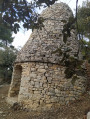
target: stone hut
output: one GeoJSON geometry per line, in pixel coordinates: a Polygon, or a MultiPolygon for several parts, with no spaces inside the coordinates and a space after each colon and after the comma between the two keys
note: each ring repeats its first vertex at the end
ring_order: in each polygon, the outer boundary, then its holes
{"type": "Polygon", "coordinates": [[[64,72],[65,71],[65,67],[61,66],[59,60],[60,62],[61,57],[56,53],[51,53],[54,51],[62,45],[63,45],[63,48],[68,48],[72,49],[70,53],[71,57],[72,55],[78,52],[78,41],[76,35],[76,31],[74,30],[71,31],[71,37],[68,38],[67,44],[66,45],[63,41],[63,36],[62,32],[64,24],[66,24],[62,21],[64,20],[68,23],[69,17],[73,16],[71,9],[64,3],[56,3],[50,7],[45,9],[40,16],[44,18],[44,26],[41,30],[39,29],[35,29],[32,33],[29,39],[19,53],[18,52],[17,58],[14,65],[12,79],[8,95],[8,103],[17,101],[18,103],[23,104],[24,107],[29,108],[33,110],[43,110],[50,109],[54,107],[67,104],[71,101],[76,99],[80,97],[80,95],[85,91],[84,82],[85,84],[84,77],[78,76],[78,81],[77,79],[73,86],[71,82],[72,78],[66,80],[64,72]]]}

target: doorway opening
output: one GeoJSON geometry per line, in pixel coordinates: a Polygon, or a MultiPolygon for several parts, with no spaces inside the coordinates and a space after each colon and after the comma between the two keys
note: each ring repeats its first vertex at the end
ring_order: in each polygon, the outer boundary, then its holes
{"type": "Polygon", "coordinates": [[[19,91],[20,91],[20,87],[22,75],[22,66],[18,65],[16,66],[15,66],[13,71],[12,80],[9,92],[9,97],[18,97],[19,91]]]}

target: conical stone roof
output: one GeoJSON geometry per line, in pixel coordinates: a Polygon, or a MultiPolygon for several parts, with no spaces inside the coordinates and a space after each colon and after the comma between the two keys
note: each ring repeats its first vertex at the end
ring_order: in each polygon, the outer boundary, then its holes
{"type": "Polygon", "coordinates": [[[37,29],[35,29],[32,33],[29,39],[21,50],[18,54],[16,60],[16,62],[33,62],[46,62],[55,63],[59,63],[60,58],[62,58],[57,54],[59,53],[51,53],[54,51],[62,45],[64,45],[64,47],[70,47],[72,49],[71,54],[72,55],[76,52],[78,51],[78,41],[77,39],[75,30],[72,30],[71,35],[68,39],[67,45],[64,44],[63,39],[63,35],[62,33],[63,27],[65,23],[62,21],[68,21],[70,16],[73,16],[71,9],[66,4],[61,2],[62,3],[57,3],[48,8],[47,8],[42,12],[41,17],[43,17],[45,19],[44,24],[44,28],[41,29],[43,30],[37,29]]]}

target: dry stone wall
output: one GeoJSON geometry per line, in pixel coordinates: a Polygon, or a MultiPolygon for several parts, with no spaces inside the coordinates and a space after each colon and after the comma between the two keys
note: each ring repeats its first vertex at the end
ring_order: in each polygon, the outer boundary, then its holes
{"type": "MultiPolygon", "coordinates": [[[[20,90],[18,96],[18,102],[20,102],[26,108],[28,108],[34,110],[44,110],[51,109],[56,106],[56,107],[60,107],[62,105],[68,104],[69,102],[79,98],[81,94],[85,91],[85,78],[83,77],[78,76],[78,80],[76,80],[75,84],[74,82],[74,86],[71,82],[72,79],[66,79],[65,77],[64,70],[65,72],[65,67],[60,66],[55,64],[47,63],[39,63],[31,62],[33,63],[29,63],[15,64],[17,65],[21,65],[22,67],[22,75],[21,79],[20,90]]],[[[9,92],[9,96],[12,91],[12,88],[11,91],[9,92]]],[[[13,81],[12,84],[13,86],[13,81]]]]}
{"type": "Polygon", "coordinates": [[[70,83],[72,82],[72,78],[68,79],[65,78],[65,73],[64,75],[65,67],[61,66],[60,67],[60,62],[59,62],[61,58],[58,54],[58,53],[53,54],[52,52],[56,50],[61,46],[63,45],[62,49],[68,48],[72,49],[70,53],[71,56],[78,52],[78,41],[76,35],[76,31],[74,30],[71,31],[71,37],[68,38],[67,44],[66,45],[63,41],[63,36],[62,31],[65,23],[63,21],[69,22],[68,21],[70,16],[73,16],[71,9],[67,5],[63,3],[58,3],[60,4],[55,4],[43,11],[43,12],[40,17],[43,17],[45,21],[44,22],[45,27],[42,28],[42,30],[38,29],[39,30],[34,30],[29,39],[25,45],[21,50],[17,56],[14,67],[12,80],[8,96],[8,99],[13,98],[17,98],[18,102],[22,104],[23,104],[24,107],[29,108],[33,110],[44,110],[51,109],[56,106],[59,107],[62,105],[68,104],[71,101],[79,98],[81,94],[85,91],[85,78],[82,76],[77,76],[77,79],[74,84],[70,83]]]}
{"type": "Polygon", "coordinates": [[[78,42],[76,34],[76,31],[74,30],[71,31],[71,37],[69,37],[66,45],[63,41],[63,33],[62,35],[63,28],[65,24],[64,22],[66,22],[67,23],[70,17],[74,17],[73,16],[71,9],[64,3],[57,3],[59,4],[55,4],[43,11],[40,17],[43,17],[44,21],[44,28],[43,26],[42,30],[39,29],[35,29],[32,33],[29,39],[23,48],[22,48],[17,57],[16,62],[34,61],[47,62],[55,63],[59,63],[59,62],[61,58],[58,53],[57,53],[54,54],[53,51],[58,50],[56,49],[63,45],[62,49],[69,48],[71,49],[70,55],[73,56],[73,54],[77,53],[78,51],[78,42]]]}

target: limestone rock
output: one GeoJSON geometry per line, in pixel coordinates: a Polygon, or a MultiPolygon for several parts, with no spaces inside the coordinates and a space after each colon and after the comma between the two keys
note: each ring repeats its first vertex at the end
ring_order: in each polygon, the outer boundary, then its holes
{"type": "Polygon", "coordinates": [[[78,42],[75,28],[71,30],[71,36],[67,38],[67,42],[66,45],[63,41],[63,33],[62,35],[63,28],[65,24],[63,21],[64,21],[68,22],[69,18],[74,16],[73,15],[71,9],[64,3],[58,3],[49,7],[45,10],[44,10],[40,16],[44,18],[44,22],[43,23],[45,27],[44,26],[41,30],[39,29],[34,29],[29,39],[25,45],[18,54],[15,62],[14,67],[12,78],[12,82],[11,83],[8,95],[9,101],[7,102],[12,103],[10,102],[15,103],[15,101],[21,104],[23,104],[24,107],[29,108],[32,110],[46,110],[50,109],[54,106],[59,105],[63,105],[67,104],[71,101],[78,98],[85,90],[85,81],[82,75],[75,83],[75,85],[72,85],[71,82],[72,79],[66,79],[64,74],[65,70],[66,67],[60,65],[60,60],[62,57],[57,53],[52,53],[59,48],[63,45],[62,49],[68,48],[73,49],[69,52],[71,56],[74,56],[78,51],[78,42]],[[67,44],[69,43],[70,45],[67,44]]]}
{"type": "MultiPolygon", "coordinates": [[[[69,18],[69,17],[73,17],[73,14],[70,8],[66,4],[61,2],[62,3],[57,3],[51,6],[46,9],[41,13],[40,17],[44,17],[42,18],[45,19],[43,23],[44,24],[44,28],[41,29],[43,30],[37,29],[35,29],[31,35],[29,39],[25,45],[18,54],[17,57],[16,62],[34,61],[44,62],[59,63],[60,55],[59,57],[58,53],[54,54],[52,52],[54,51],[62,45],[64,45],[63,48],[66,47],[70,48],[73,50],[69,53],[72,55],[78,52],[78,42],[76,34],[74,28],[71,32],[71,36],[68,39],[66,44],[63,42],[63,33],[62,35],[63,26],[66,24],[62,21],[64,21],[68,22],[69,18]],[[66,45],[70,42],[70,46],[66,45]]],[[[42,68],[44,69],[44,66],[40,66],[41,70],[42,68]]],[[[32,71],[34,71],[33,67],[31,70],[32,71]]],[[[52,64],[48,64],[51,66],[52,66],[52,64]]],[[[41,72],[43,71],[44,73],[44,70],[41,71],[41,72]]]]}

